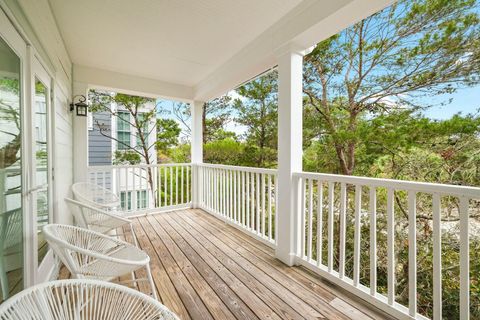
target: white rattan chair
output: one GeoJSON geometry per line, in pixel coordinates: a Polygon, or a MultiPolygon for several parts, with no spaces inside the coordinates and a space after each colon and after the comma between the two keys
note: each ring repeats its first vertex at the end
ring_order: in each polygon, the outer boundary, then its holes
{"type": "Polygon", "coordinates": [[[9,295],[9,290],[7,272],[7,266],[6,259],[8,255],[19,254],[22,250],[22,228],[23,224],[22,215],[22,208],[18,208],[0,214],[0,283],[3,299],[7,299],[9,295]]]}
{"type": "Polygon", "coordinates": [[[61,320],[178,320],[179,318],[172,312],[159,302],[144,294],[126,287],[102,281],[79,279],[72,280],[61,280],[44,283],[31,287],[19,293],[0,305],[0,320],[25,320],[38,319],[61,320]]]}
{"type": "Polygon", "coordinates": [[[98,185],[90,183],[83,182],[79,182],[72,185],[72,191],[74,195],[76,200],[107,210],[114,210],[120,208],[120,199],[116,194],[109,190],[98,185]]]}
{"type": "Polygon", "coordinates": [[[76,224],[81,227],[104,234],[108,234],[115,230],[115,236],[121,236],[124,234],[119,234],[117,229],[126,226],[130,228],[133,240],[135,245],[138,246],[137,240],[134,232],[132,220],[120,216],[116,214],[72,199],[66,198],[65,200],[69,205],[74,216],[76,224]]]}
{"type": "Polygon", "coordinates": [[[45,237],[53,251],[60,259],[71,273],[74,278],[86,278],[110,281],[115,281],[120,277],[134,272],[142,268],[146,269],[147,279],[133,279],[127,282],[138,283],[140,281],[148,281],[151,288],[152,295],[157,298],[155,287],[152,277],[149,263],[150,259],[146,253],[130,243],[93,231],[74,226],[57,224],[50,224],[43,227],[45,237]]]}

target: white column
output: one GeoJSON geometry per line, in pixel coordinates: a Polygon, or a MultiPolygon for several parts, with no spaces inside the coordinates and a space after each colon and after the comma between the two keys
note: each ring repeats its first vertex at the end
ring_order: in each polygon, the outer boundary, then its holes
{"type": "MultiPolygon", "coordinates": [[[[88,138],[87,117],[79,116],[76,115],[76,109],[72,110],[73,124],[73,160],[74,182],[86,182],[88,175],[88,138]]],[[[88,85],[84,83],[74,82],[73,87],[73,96],[82,95],[88,98],[88,85]]],[[[78,96],[73,103],[78,102],[78,96]]]]}
{"type": "Polygon", "coordinates": [[[204,101],[192,101],[190,105],[191,109],[191,117],[192,121],[191,130],[191,152],[192,174],[192,208],[199,208],[200,193],[201,187],[200,183],[198,166],[196,165],[203,163],[203,127],[202,120],[204,101]]]}
{"type": "Polygon", "coordinates": [[[302,170],[302,120],[303,116],[302,95],[302,80],[303,58],[304,52],[290,45],[277,52],[278,66],[278,182],[278,206],[277,210],[278,234],[276,253],[276,257],[287,265],[291,266],[295,264],[295,259],[300,243],[299,234],[298,210],[295,209],[293,172],[298,172],[302,170]]]}

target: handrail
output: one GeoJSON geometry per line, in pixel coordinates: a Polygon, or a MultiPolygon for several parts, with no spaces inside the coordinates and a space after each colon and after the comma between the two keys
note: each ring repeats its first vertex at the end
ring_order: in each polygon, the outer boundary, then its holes
{"type": "Polygon", "coordinates": [[[454,185],[448,184],[432,183],[390,179],[364,177],[330,174],[307,172],[296,172],[292,174],[295,177],[300,177],[308,179],[312,179],[321,180],[327,182],[334,182],[345,183],[355,185],[359,185],[379,187],[390,187],[395,189],[399,189],[407,191],[419,191],[428,193],[437,194],[456,196],[460,197],[465,196],[472,199],[480,199],[480,188],[476,187],[454,185]]]}
{"type": "Polygon", "coordinates": [[[189,163],[161,163],[159,164],[146,164],[124,165],[102,165],[88,166],[88,170],[102,170],[115,169],[134,168],[143,168],[164,167],[173,167],[190,166],[193,164],[189,163]]]}
{"type": "Polygon", "coordinates": [[[268,174],[275,174],[279,171],[276,169],[258,168],[254,167],[238,166],[229,165],[217,164],[202,163],[198,164],[195,164],[198,166],[208,168],[212,168],[225,169],[238,171],[247,172],[257,173],[268,174]]]}

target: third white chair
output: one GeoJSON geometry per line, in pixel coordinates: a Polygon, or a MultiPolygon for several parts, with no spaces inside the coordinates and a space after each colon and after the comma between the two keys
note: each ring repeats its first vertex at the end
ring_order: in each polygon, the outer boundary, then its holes
{"type": "Polygon", "coordinates": [[[133,279],[134,284],[144,280],[149,282],[153,296],[157,298],[155,287],[153,280],[149,263],[151,258],[143,251],[131,244],[103,234],[89,230],[74,226],[57,224],[48,224],[43,229],[45,237],[52,249],[75,278],[86,278],[110,281],[115,280],[125,275],[131,274],[140,269],[145,268],[147,275],[146,279],[133,279]]]}

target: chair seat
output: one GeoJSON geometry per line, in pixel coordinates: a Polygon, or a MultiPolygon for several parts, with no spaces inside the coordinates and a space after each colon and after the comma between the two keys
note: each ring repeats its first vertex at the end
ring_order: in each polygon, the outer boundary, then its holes
{"type": "Polygon", "coordinates": [[[0,305],[0,320],[26,320],[35,319],[68,320],[86,319],[91,320],[178,320],[177,316],[159,302],[144,294],[127,287],[103,281],[84,279],[76,279],[72,280],[62,280],[43,283],[24,290],[0,305]]]}

